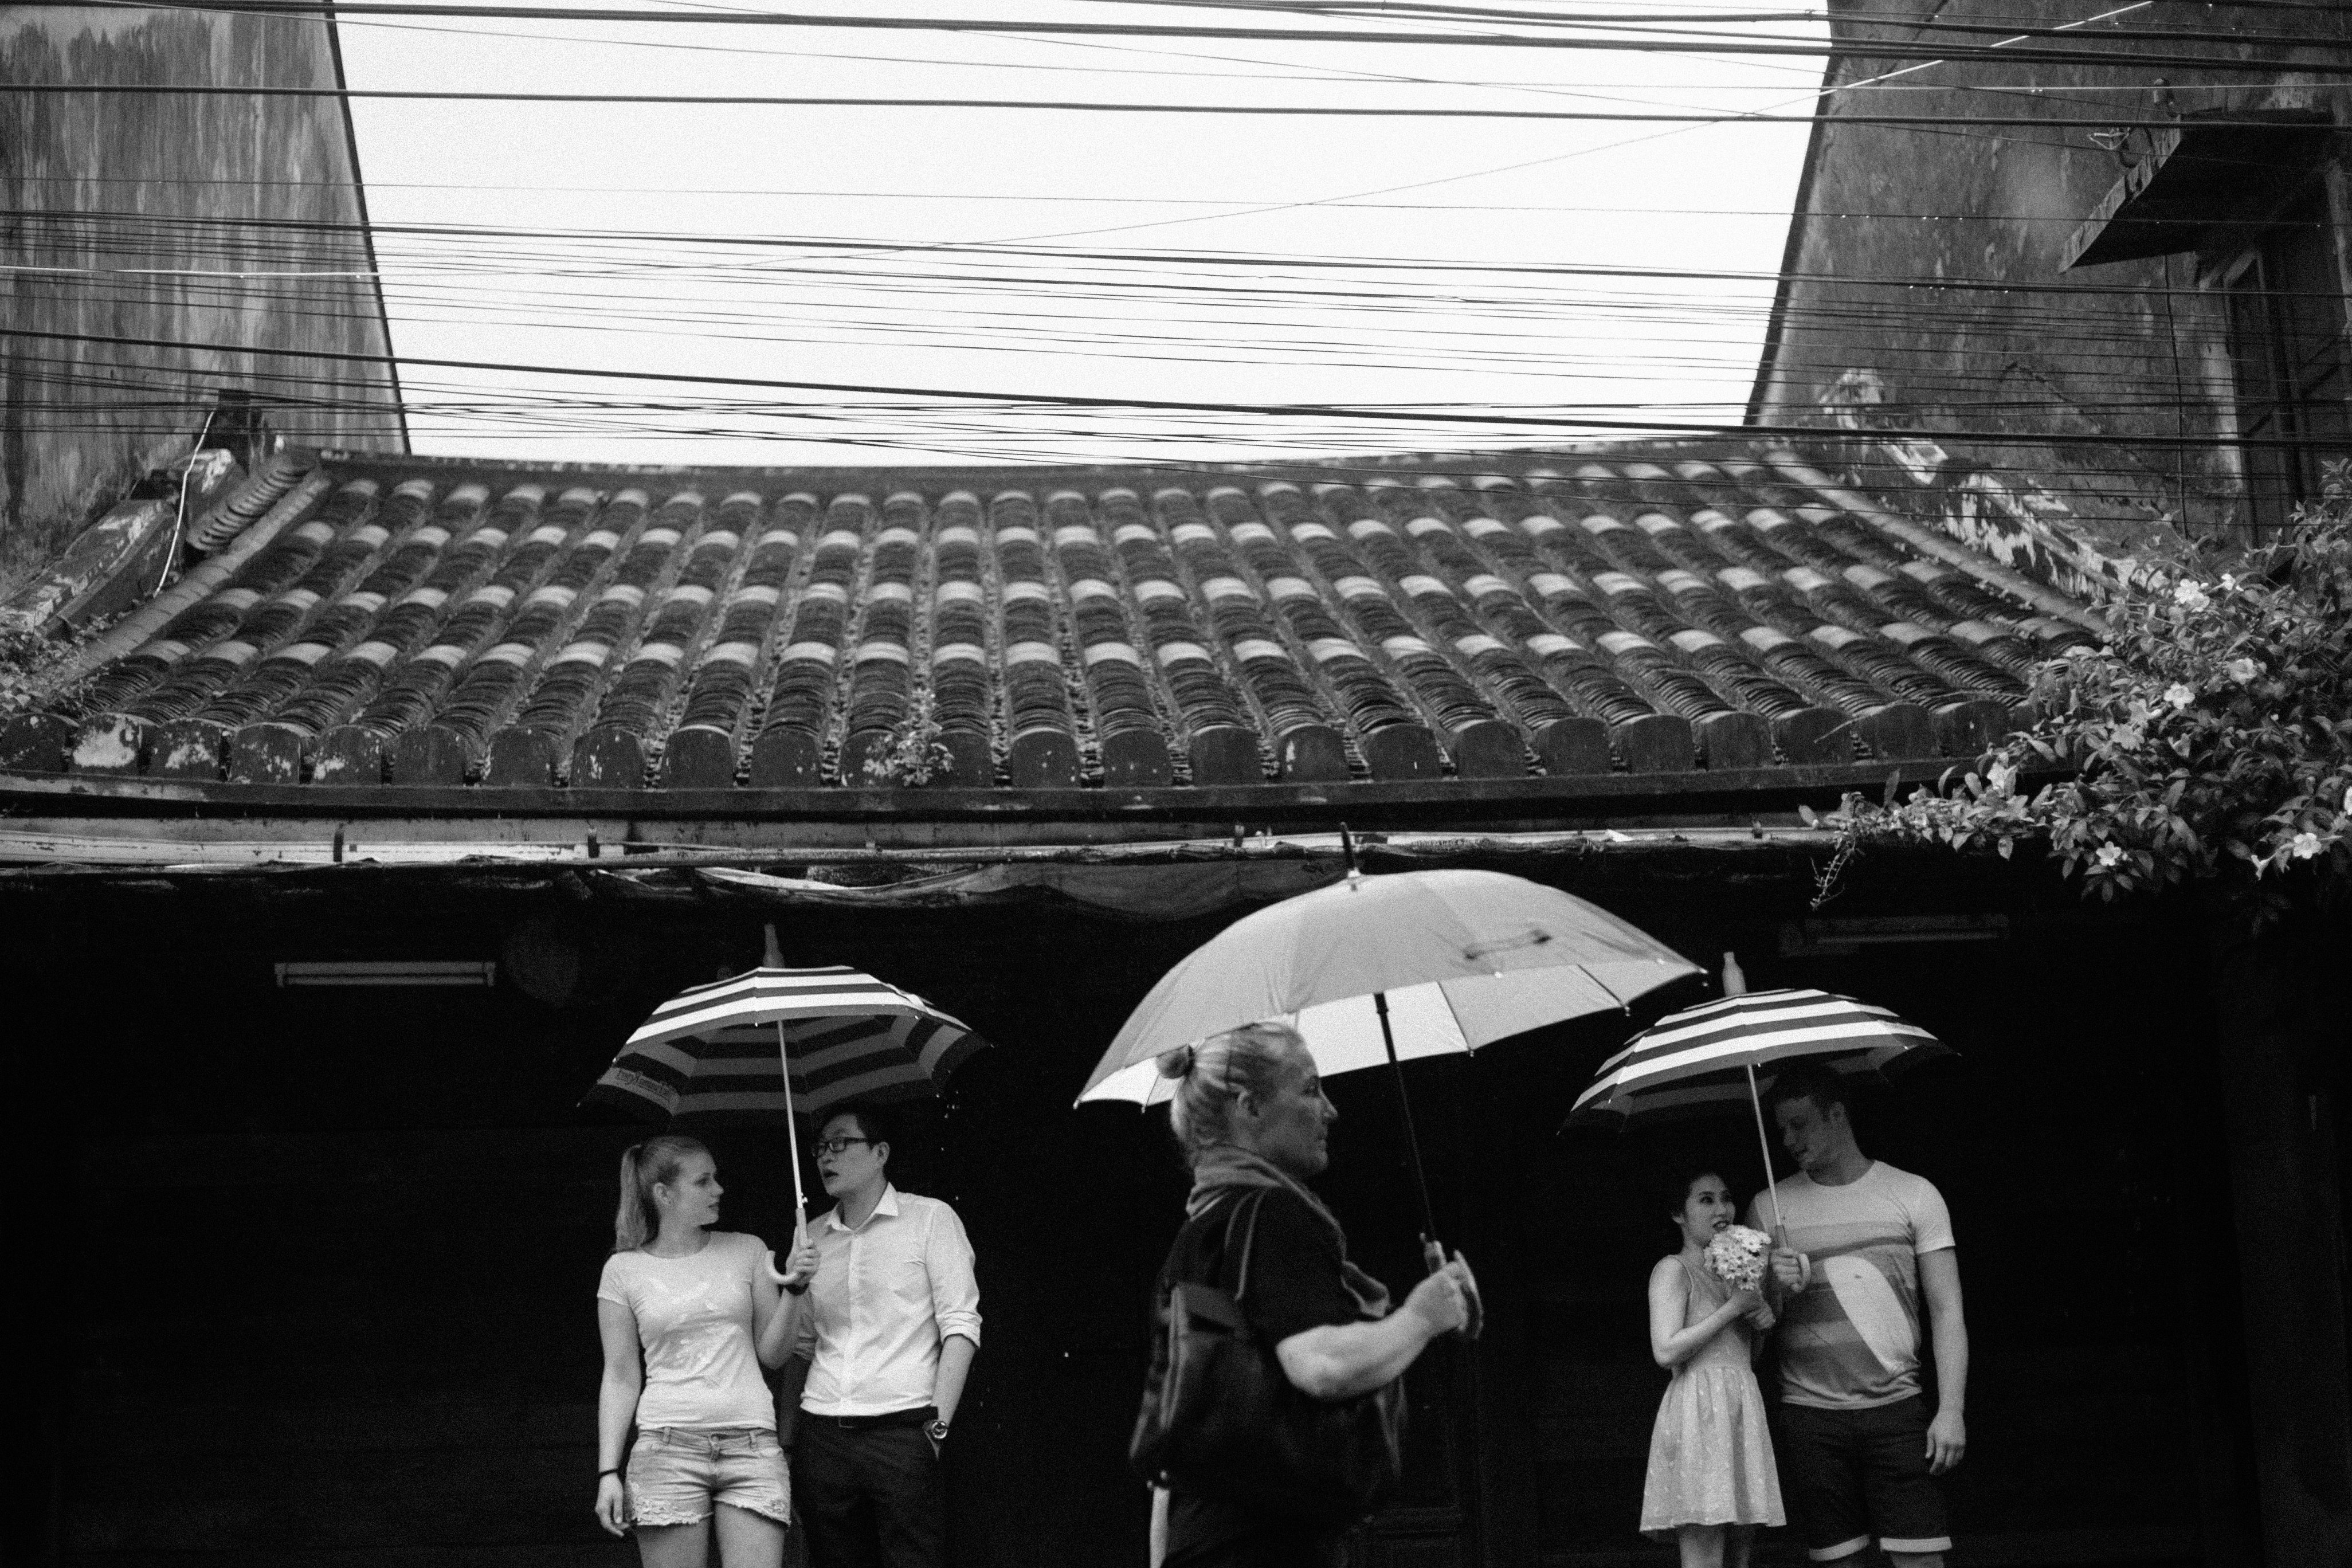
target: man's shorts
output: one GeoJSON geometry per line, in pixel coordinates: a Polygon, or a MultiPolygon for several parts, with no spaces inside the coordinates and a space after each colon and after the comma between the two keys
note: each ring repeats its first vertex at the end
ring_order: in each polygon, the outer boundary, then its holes
{"type": "Polygon", "coordinates": [[[734,1427],[730,1428],[658,1428],[640,1432],[625,1467],[626,1497],[632,1523],[648,1526],[697,1524],[710,1517],[714,1504],[722,1503],[760,1514],[782,1525],[791,1523],[791,1486],[787,1461],[773,1429],[734,1427]]]}
{"type": "Polygon", "coordinates": [[[1939,1485],[1929,1474],[1926,1452],[1929,1417],[1925,1398],[1916,1396],[1882,1406],[1833,1409],[1781,1404],[1780,1472],[1790,1512],[1814,1562],[1833,1562],[1864,1551],[1874,1536],[1886,1552],[1926,1553],[1948,1552],[1952,1545],[1939,1485]]]}

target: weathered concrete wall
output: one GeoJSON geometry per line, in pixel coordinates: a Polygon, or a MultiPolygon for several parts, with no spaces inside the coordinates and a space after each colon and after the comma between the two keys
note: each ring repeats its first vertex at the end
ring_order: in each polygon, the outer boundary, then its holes
{"type": "MultiPolygon", "coordinates": [[[[2198,533],[2229,526],[2240,492],[2233,450],[2212,443],[2235,430],[2221,300],[2201,284],[2189,255],[2060,271],[2069,237],[2121,174],[2124,163],[2086,127],[1908,128],[1832,121],[1818,128],[1792,232],[1777,334],[1759,380],[1756,414],[1773,423],[1822,422],[1823,397],[1868,397],[1869,380],[1848,372],[1874,373],[1901,416],[1922,426],[2056,437],[2031,447],[1988,443],[1969,457],[2048,477],[2078,515],[2123,521],[2163,517],[2198,533]],[[2145,448],[2079,437],[2147,438],[2145,448]]],[[[2245,29],[2309,37],[2338,62],[2352,30],[2352,8],[2237,13],[2162,0],[2035,47],[2094,49],[2112,64],[2095,68],[1978,58],[1907,70],[1916,58],[1843,59],[1832,66],[1828,113],[2000,118],[2158,120],[2197,110],[2323,108],[2344,94],[2295,75],[2297,63],[2320,63],[2320,51],[2214,43],[2138,43],[2101,37],[2118,28],[2245,29]],[[2275,61],[2276,74],[2239,75],[2134,61],[2158,53],[2275,61]]],[[[1868,0],[1871,14],[2012,26],[2021,12],[2011,0],[1868,0]]],[[[1832,0],[1839,37],[1849,42],[1989,44],[2000,36],[1934,34],[1913,26],[1857,23],[1854,0],[1832,0]]],[[[2113,9],[2112,4],[2069,0],[2033,9],[2053,26],[2113,9]]]]}
{"type": "Polygon", "coordinates": [[[267,348],[385,353],[389,342],[363,231],[306,231],[290,224],[358,225],[364,212],[341,100],[20,92],[22,85],[137,83],[339,86],[339,70],[329,26],[315,19],[173,11],[0,8],[0,326],[59,337],[0,337],[0,597],[148,469],[187,450],[219,388],[236,385],[304,401],[269,404],[270,425],[295,441],[405,448],[389,371],[284,360],[248,351],[267,348]],[[81,340],[120,336],[239,346],[236,351],[132,349],[81,340]]]}
{"type": "Polygon", "coordinates": [[[2218,1125],[2227,1133],[2228,1177],[2242,1268],[2242,1297],[2249,1378],[2254,1403],[2253,1451],[2267,1568],[2338,1568],[2352,1558],[2352,1340],[2347,1340],[2346,1163],[2337,1144],[2344,1126],[2345,1018],[2352,998],[2341,961],[2352,933],[2346,921],[2309,919],[2249,940],[2242,910],[2218,911],[2212,923],[2215,991],[2225,1071],[2218,1083],[2218,1125]]]}

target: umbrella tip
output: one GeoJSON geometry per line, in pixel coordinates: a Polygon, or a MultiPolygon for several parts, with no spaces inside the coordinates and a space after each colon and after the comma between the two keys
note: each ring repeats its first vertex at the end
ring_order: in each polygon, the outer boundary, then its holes
{"type": "Polygon", "coordinates": [[[1742,995],[1748,993],[1747,979],[1733,952],[1726,951],[1723,956],[1721,981],[1723,994],[1727,997],[1742,995]]]}
{"type": "Polygon", "coordinates": [[[783,966],[780,942],[775,925],[772,921],[764,926],[764,945],[763,966],[780,969],[783,966]]]}

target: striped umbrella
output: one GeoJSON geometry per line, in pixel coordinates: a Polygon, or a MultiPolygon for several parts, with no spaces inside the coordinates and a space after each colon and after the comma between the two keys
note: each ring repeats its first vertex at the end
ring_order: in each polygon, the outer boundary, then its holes
{"type": "Polygon", "coordinates": [[[686,990],[661,1005],[632,1036],[583,1100],[641,1114],[653,1110],[675,1119],[781,1116],[788,1129],[796,1198],[802,1197],[795,1113],[820,1120],[830,1108],[859,1100],[887,1100],[927,1096],[985,1041],[965,1025],[914,994],[851,967],[782,968],[774,927],[767,928],[767,963],[743,973],[686,990]]]}
{"type": "Polygon", "coordinates": [[[1571,1110],[1568,1122],[1590,1124],[1746,1100],[1753,1110],[1769,1182],[1770,1160],[1757,1075],[1797,1059],[1821,1062],[1850,1075],[1881,1074],[1952,1053],[1927,1031],[1885,1008],[1810,988],[1784,988],[1743,994],[1736,965],[1727,958],[1725,998],[1664,1016],[1608,1061],[1571,1110]]]}

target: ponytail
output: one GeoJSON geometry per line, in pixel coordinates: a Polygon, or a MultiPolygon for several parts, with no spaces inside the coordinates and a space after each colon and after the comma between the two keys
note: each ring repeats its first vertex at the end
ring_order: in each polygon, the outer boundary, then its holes
{"type": "Polygon", "coordinates": [[[655,1186],[673,1182],[686,1158],[709,1152],[698,1140],[679,1134],[662,1134],[631,1146],[621,1154],[619,1173],[619,1202],[614,1223],[614,1252],[639,1249],[659,1234],[659,1215],[654,1194],[655,1186]]]}
{"type": "Polygon", "coordinates": [[[1208,1148],[1229,1139],[1232,1104],[1242,1093],[1267,1094],[1282,1085],[1284,1069],[1294,1051],[1305,1053],[1305,1041],[1295,1029],[1277,1021],[1253,1023],[1164,1053],[1157,1060],[1160,1077],[1175,1081],[1170,1102],[1171,1130],[1188,1167],[1208,1148]]]}

